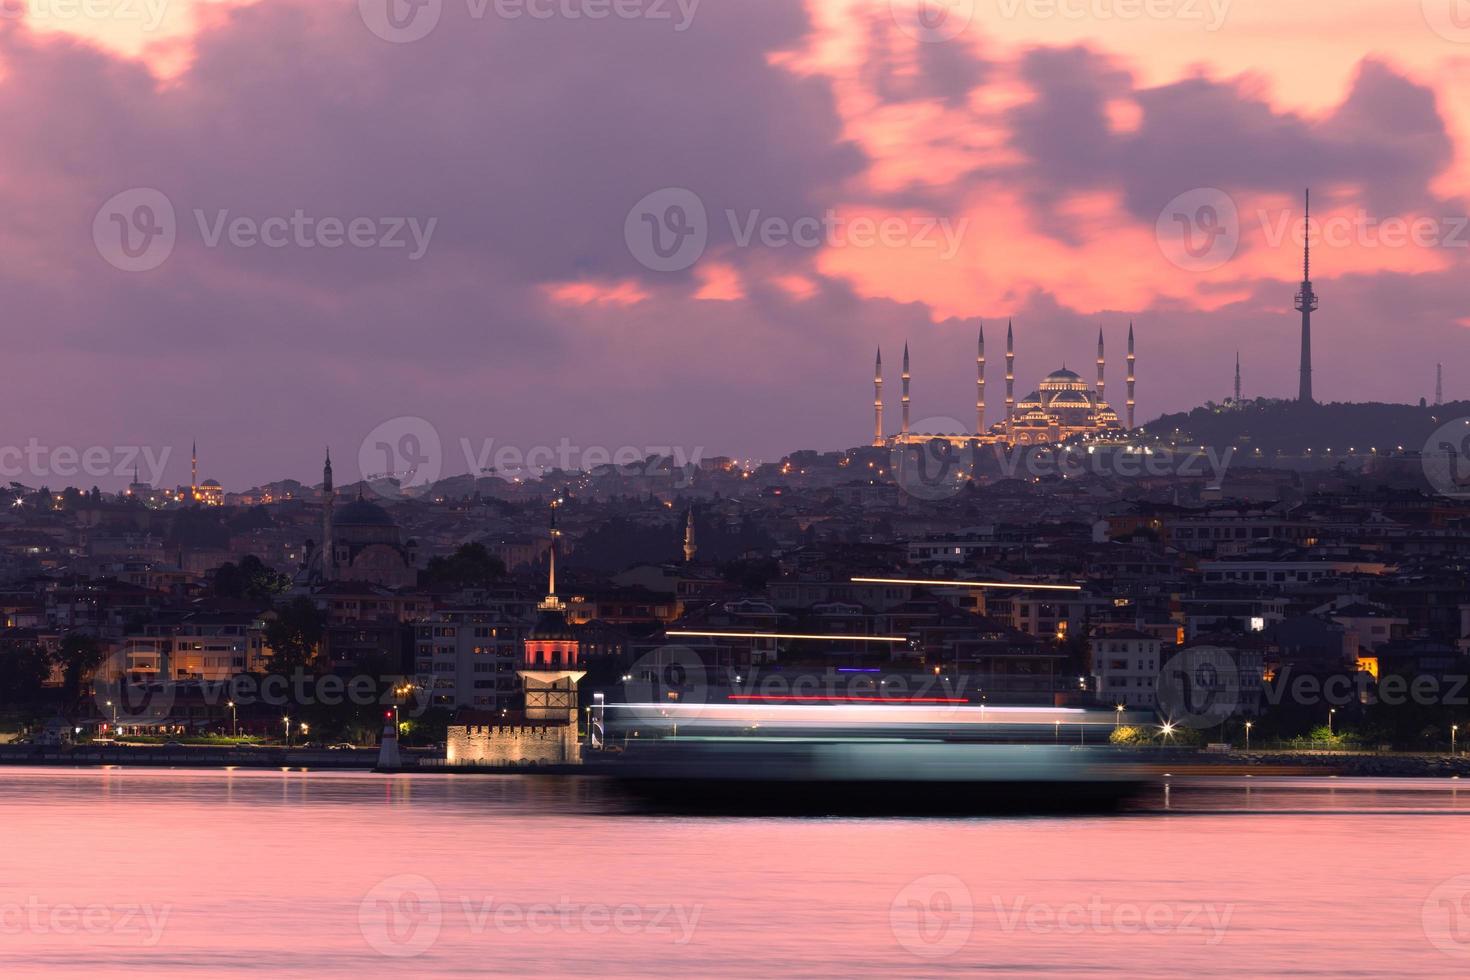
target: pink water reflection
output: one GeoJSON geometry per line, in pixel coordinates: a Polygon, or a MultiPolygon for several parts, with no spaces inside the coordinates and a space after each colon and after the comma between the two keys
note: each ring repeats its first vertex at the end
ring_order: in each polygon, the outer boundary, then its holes
{"type": "Polygon", "coordinates": [[[590,781],[462,777],[389,778],[342,774],[34,770],[0,772],[0,825],[7,831],[0,887],[5,976],[462,976],[490,974],[553,976],[993,975],[1229,976],[1278,973],[1463,975],[1470,962],[1470,880],[1466,803],[1450,784],[1383,781],[1171,787],[1171,805],[1191,811],[1106,818],[933,820],[685,819],[624,814],[590,781]]]}

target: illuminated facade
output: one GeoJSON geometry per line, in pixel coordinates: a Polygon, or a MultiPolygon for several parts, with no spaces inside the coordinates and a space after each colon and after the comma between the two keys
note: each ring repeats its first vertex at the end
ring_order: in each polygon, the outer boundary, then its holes
{"type": "Polygon", "coordinates": [[[886,435],[883,424],[884,412],[881,350],[875,362],[875,418],[874,445],[880,447],[927,444],[937,439],[960,445],[972,443],[1026,445],[1058,443],[1078,437],[1095,438],[1121,436],[1134,427],[1135,355],[1133,327],[1130,323],[1128,338],[1126,418],[1121,418],[1105,398],[1105,362],[1103,334],[1099,331],[1097,353],[1097,377],[1093,386],[1065,367],[1042,378],[1036,390],[1017,401],[1014,394],[1015,370],[1014,333],[1008,324],[1005,372],[1005,408],[1002,420],[986,426],[986,358],[983,328],[979,333],[977,346],[976,421],[972,432],[918,432],[911,430],[911,381],[909,348],[905,344],[902,373],[902,414],[899,432],[886,435]]]}

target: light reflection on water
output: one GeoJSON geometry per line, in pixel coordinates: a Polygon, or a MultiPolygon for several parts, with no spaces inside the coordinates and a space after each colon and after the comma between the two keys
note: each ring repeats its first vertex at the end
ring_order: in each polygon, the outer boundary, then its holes
{"type": "Polygon", "coordinates": [[[1444,780],[1177,779],[1141,803],[1141,813],[1109,817],[874,820],[662,817],[629,813],[603,784],[587,779],[453,776],[387,777],[338,773],[113,770],[0,771],[0,823],[7,841],[0,867],[0,970],[7,976],[88,976],[125,971],[164,976],[463,976],[489,973],[547,976],[1020,975],[1041,972],[1173,977],[1278,973],[1463,975],[1470,956],[1470,873],[1470,793],[1444,780]]]}

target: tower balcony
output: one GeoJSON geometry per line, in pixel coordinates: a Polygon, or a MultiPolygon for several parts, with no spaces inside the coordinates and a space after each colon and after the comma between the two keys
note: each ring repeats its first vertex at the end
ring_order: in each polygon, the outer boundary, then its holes
{"type": "Polygon", "coordinates": [[[1295,310],[1303,312],[1313,312],[1317,310],[1319,305],[1319,299],[1309,286],[1303,290],[1296,293],[1295,298],[1295,310]]]}

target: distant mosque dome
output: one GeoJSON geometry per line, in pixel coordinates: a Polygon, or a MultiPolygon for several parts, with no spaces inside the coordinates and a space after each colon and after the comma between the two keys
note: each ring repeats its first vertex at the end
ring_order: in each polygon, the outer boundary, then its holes
{"type": "Polygon", "coordinates": [[[1049,374],[1040,383],[1041,391],[1076,388],[1084,391],[1088,386],[1079,375],[1069,369],[1063,368],[1049,374]]]}
{"type": "Polygon", "coordinates": [[[335,511],[332,522],[338,527],[394,527],[396,523],[384,508],[360,497],[335,511]]]}

